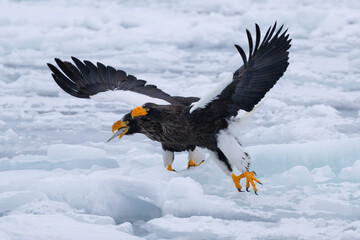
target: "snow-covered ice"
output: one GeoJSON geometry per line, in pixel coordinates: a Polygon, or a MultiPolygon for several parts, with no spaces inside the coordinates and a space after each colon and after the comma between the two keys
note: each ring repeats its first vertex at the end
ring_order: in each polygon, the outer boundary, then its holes
{"type": "Polygon", "coordinates": [[[168,1],[143,0],[135,1],[46,0],[42,1],[0,0],[0,240],[65,239],[348,239],[360,239],[360,2],[356,0],[325,1],[321,0],[280,0],[168,1]],[[278,83],[267,95],[262,107],[251,116],[252,120],[231,129],[252,157],[252,168],[264,185],[259,186],[259,197],[252,193],[238,193],[229,178],[206,156],[206,162],[194,169],[186,170],[187,153],[176,153],[174,167],[179,172],[168,172],[163,168],[161,146],[141,135],[125,136],[120,140],[104,143],[111,135],[111,125],[131,109],[127,104],[77,99],[63,92],[52,79],[46,63],[54,63],[55,56],[67,61],[72,56],[116,67],[158,86],[162,90],[174,95],[203,97],[217,84],[241,65],[242,61],[233,44],[247,47],[245,28],[255,33],[254,23],[258,23],[263,32],[276,21],[285,25],[293,39],[288,70],[278,83]]]}

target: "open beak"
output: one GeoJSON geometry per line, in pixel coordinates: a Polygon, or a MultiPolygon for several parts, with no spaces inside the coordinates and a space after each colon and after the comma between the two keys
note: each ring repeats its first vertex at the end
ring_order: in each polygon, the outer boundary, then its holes
{"type": "Polygon", "coordinates": [[[118,136],[119,136],[119,140],[120,139],[126,134],[129,129],[129,126],[127,126],[127,122],[125,122],[118,120],[120,121],[115,122],[112,127],[112,132],[115,134],[106,142],[108,142],[118,136]],[[117,132],[114,131],[118,130],[117,131],[117,132]]]}
{"type": "Polygon", "coordinates": [[[112,127],[112,133],[113,133],[117,130],[123,128],[128,127],[126,122],[120,121],[120,120],[116,122],[115,122],[112,127]]]}
{"type": "Polygon", "coordinates": [[[137,107],[131,112],[132,119],[133,118],[136,116],[142,116],[147,115],[149,110],[148,108],[144,108],[141,106],[137,107]]]}

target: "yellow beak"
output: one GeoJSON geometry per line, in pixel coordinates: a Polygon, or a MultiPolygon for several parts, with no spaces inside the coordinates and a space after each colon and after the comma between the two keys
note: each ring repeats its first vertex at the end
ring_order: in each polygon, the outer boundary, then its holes
{"type": "Polygon", "coordinates": [[[124,127],[128,127],[126,123],[122,121],[118,120],[120,121],[115,122],[112,127],[112,133],[113,133],[117,130],[124,127]]]}
{"type": "Polygon", "coordinates": [[[141,106],[137,107],[131,112],[132,119],[133,118],[136,116],[142,116],[147,115],[149,110],[148,108],[144,108],[141,106]]]}
{"type": "MultiPolygon", "coordinates": [[[[108,140],[109,141],[114,138],[114,137],[119,136],[119,140],[120,139],[128,132],[129,128],[127,125],[127,122],[125,122],[118,120],[120,121],[115,122],[112,127],[112,130],[113,134],[116,130],[120,129],[124,128],[126,129],[123,129],[122,132],[117,132],[113,137],[108,140]]],[[[122,130],[120,130],[118,130],[120,131],[122,130]]]]}

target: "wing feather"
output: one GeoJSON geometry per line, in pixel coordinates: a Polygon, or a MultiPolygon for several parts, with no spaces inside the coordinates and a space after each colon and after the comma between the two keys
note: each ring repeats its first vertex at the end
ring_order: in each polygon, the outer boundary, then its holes
{"type": "Polygon", "coordinates": [[[256,41],[253,55],[256,54],[257,50],[259,46],[261,35],[260,29],[258,25],[259,24],[255,24],[256,30],[256,38],[255,42],[256,41]]]}
{"type": "Polygon", "coordinates": [[[255,47],[250,32],[246,31],[249,44],[249,58],[247,59],[245,52],[240,46],[235,45],[244,63],[245,64],[234,72],[232,81],[222,89],[220,93],[216,96],[212,97],[208,103],[201,106],[196,106],[196,103],[189,111],[196,115],[205,115],[209,121],[215,120],[219,118],[228,118],[236,116],[239,110],[251,111],[261,100],[265,95],[276,83],[286,70],[288,65],[288,58],[291,39],[290,40],[286,30],[282,33],[283,25],[276,31],[277,22],[273,26],[268,29],[262,41],[259,25],[255,24],[256,32],[255,47]]]}
{"type": "MultiPolygon", "coordinates": [[[[117,70],[110,66],[106,66],[99,62],[95,65],[91,62],[86,60],[82,62],[78,58],[72,57],[73,63],[65,61],[55,58],[55,61],[58,66],[58,68],[51,64],[48,64],[55,82],[66,92],[73,96],[81,98],[89,98],[97,94],[108,91],[127,91],[139,94],[146,95],[139,98],[144,99],[145,96],[150,97],[153,100],[158,99],[173,104],[183,104],[188,105],[199,99],[192,97],[187,98],[183,97],[171,96],[159,89],[154,85],[149,84],[144,80],[138,79],[132,75],[128,75],[124,70],[117,70]]],[[[121,102],[130,95],[126,94],[126,96],[121,97],[121,102]]],[[[119,96],[119,94],[111,94],[114,96],[119,96]]]]}
{"type": "Polygon", "coordinates": [[[253,48],[253,42],[252,37],[250,31],[246,29],[247,37],[248,37],[249,47],[249,60],[252,56],[253,48]]]}

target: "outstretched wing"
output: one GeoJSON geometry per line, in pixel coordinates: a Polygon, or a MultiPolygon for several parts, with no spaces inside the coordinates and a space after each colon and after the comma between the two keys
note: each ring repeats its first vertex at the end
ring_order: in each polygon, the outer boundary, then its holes
{"type": "Polygon", "coordinates": [[[269,28],[260,44],[261,35],[259,27],[256,23],[256,32],[255,47],[250,32],[246,30],[249,43],[249,55],[248,60],[243,49],[239,46],[235,45],[241,56],[244,63],[233,75],[232,81],[224,83],[220,90],[213,94],[202,99],[193,105],[190,111],[194,114],[199,114],[204,115],[210,119],[229,118],[236,115],[240,109],[247,111],[251,111],[254,107],[275,84],[284,73],[289,65],[288,58],[291,39],[287,33],[286,35],[287,30],[282,33],[282,26],[275,34],[276,26],[276,22],[274,26],[269,28]]]}
{"type": "Polygon", "coordinates": [[[106,92],[110,100],[118,100],[122,101],[131,98],[128,93],[134,93],[138,95],[134,97],[142,102],[140,105],[146,102],[145,96],[150,97],[150,101],[157,103],[164,104],[168,103],[189,105],[193,102],[198,100],[199,98],[171,96],[159,89],[154,85],[147,84],[146,81],[138,79],[134,75],[129,75],[125,72],[121,70],[117,70],[110,66],[106,66],[101,63],[94,64],[89,61],[85,61],[83,62],[76,58],[72,57],[74,64],[55,58],[55,61],[60,69],[49,63],[48,65],[52,72],[52,75],[55,81],[64,91],[73,96],[80,98],[88,98],[101,95],[100,99],[105,97],[101,93],[106,92]]]}

